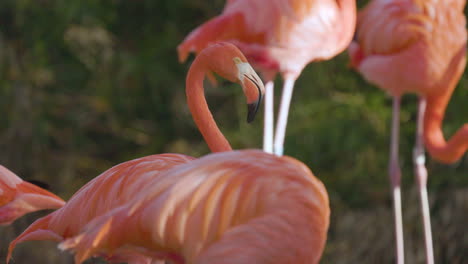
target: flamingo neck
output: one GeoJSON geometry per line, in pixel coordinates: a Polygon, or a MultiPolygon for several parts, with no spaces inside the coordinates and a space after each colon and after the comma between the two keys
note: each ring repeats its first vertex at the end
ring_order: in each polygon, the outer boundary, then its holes
{"type": "Polygon", "coordinates": [[[427,107],[424,119],[424,143],[429,153],[437,160],[444,163],[453,163],[460,159],[463,154],[468,150],[468,123],[464,124],[448,141],[445,140],[442,129],[442,123],[447,105],[456,86],[464,70],[466,62],[466,46],[464,45],[454,57],[448,68],[444,77],[440,83],[440,89],[435,89],[443,92],[436,94],[427,95],[427,107]]]}
{"type": "Polygon", "coordinates": [[[437,160],[444,163],[453,163],[460,159],[468,149],[468,123],[463,125],[448,141],[445,140],[442,129],[442,123],[448,100],[442,97],[435,97],[427,97],[427,108],[424,119],[424,139],[425,145],[429,153],[437,160]]]}
{"type": "Polygon", "coordinates": [[[231,151],[232,149],[229,143],[219,129],[208,107],[204,93],[203,81],[205,77],[205,74],[208,70],[203,60],[206,56],[197,56],[192,65],[188,73],[186,84],[186,93],[188,105],[193,118],[198,128],[209,147],[212,152],[216,152],[231,151]]]}

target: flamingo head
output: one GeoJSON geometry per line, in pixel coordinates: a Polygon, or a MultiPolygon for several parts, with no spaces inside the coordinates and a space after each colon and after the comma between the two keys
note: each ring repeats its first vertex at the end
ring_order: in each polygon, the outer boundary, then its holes
{"type": "Polygon", "coordinates": [[[199,56],[208,56],[207,65],[208,69],[226,79],[233,82],[239,83],[242,87],[247,100],[248,110],[247,122],[252,122],[260,106],[265,90],[263,82],[251,66],[241,51],[233,44],[226,42],[218,42],[208,47],[201,52],[199,56]]]}

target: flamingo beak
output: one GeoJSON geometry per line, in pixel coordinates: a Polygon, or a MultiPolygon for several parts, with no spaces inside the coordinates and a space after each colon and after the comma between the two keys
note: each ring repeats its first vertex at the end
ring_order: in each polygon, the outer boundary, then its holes
{"type": "Polygon", "coordinates": [[[238,69],[238,78],[242,87],[247,98],[248,113],[247,116],[247,122],[250,123],[254,120],[262,101],[264,92],[265,91],[263,83],[260,78],[250,65],[249,63],[241,61],[237,58],[234,60],[238,69]]]}
{"type": "Polygon", "coordinates": [[[250,123],[254,121],[257,111],[258,113],[259,104],[253,103],[247,105],[248,109],[247,122],[250,123]]]}
{"type": "Polygon", "coordinates": [[[262,93],[263,84],[260,80],[260,82],[253,81],[256,80],[252,78],[252,79],[246,76],[243,82],[249,82],[251,83],[247,85],[251,85],[253,84],[257,90],[258,95],[256,101],[255,99],[252,103],[248,103],[247,106],[248,107],[247,122],[250,123],[254,120],[257,112],[260,107],[263,97],[263,91],[262,93]],[[245,80],[246,78],[248,81],[245,80]]]}

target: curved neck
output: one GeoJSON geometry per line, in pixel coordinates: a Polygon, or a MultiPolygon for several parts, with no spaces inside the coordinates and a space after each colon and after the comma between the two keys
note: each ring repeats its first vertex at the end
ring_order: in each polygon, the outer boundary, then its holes
{"type": "Polygon", "coordinates": [[[216,152],[231,151],[232,149],[229,143],[219,129],[208,107],[204,94],[203,79],[204,81],[206,71],[208,70],[204,61],[205,56],[197,56],[190,68],[186,81],[186,93],[188,105],[193,118],[204,139],[212,152],[216,152]]]}
{"type": "Polygon", "coordinates": [[[424,137],[425,145],[428,151],[433,157],[441,162],[448,163],[452,163],[458,160],[468,150],[468,124],[464,124],[447,142],[445,139],[442,130],[442,123],[447,105],[454,90],[464,70],[466,62],[466,45],[463,45],[458,53],[453,58],[442,80],[439,85],[441,85],[437,91],[441,91],[440,93],[432,94],[427,96],[427,107],[424,119],[424,137]]]}
{"type": "Polygon", "coordinates": [[[424,119],[424,139],[425,145],[429,153],[437,160],[444,163],[453,163],[460,159],[468,149],[468,124],[465,124],[446,142],[442,129],[442,123],[448,100],[445,96],[427,96],[427,108],[424,119]]]}

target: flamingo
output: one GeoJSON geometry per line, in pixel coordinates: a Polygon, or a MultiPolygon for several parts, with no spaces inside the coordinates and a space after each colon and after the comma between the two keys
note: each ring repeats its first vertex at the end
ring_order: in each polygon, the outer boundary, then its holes
{"type": "Polygon", "coordinates": [[[330,59],[340,53],[347,48],[354,34],[356,15],[356,0],[232,0],[227,2],[222,14],[208,21],[191,32],[178,47],[179,61],[184,62],[191,51],[199,52],[210,43],[222,40],[232,42],[240,48],[256,68],[260,69],[266,82],[265,105],[264,152],[273,153],[282,155],[289,108],[294,84],[304,67],[310,62],[330,59]],[[277,72],[281,73],[284,80],[283,91],[273,144],[273,94],[274,78],[277,72]]]}
{"type": "Polygon", "coordinates": [[[450,98],[464,70],[466,62],[466,44],[467,40],[466,21],[463,12],[466,0],[425,0],[374,0],[358,14],[357,39],[348,47],[352,66],[363,75],[365,79],[388,92],[393,98],[393,114],[390,150],[389,173],[392,185],[394,204],[398,263],[404,262],[400,183],[401,174],[398,158],[398,142],[400,97],[407,92],[417,93],[420,97],[418,111],[416,141],[413,153],[413,158],[422,208],[427,263],[433,263],[433,250],[429,208],[427,194],[427,173],[425,162],[424,145],[433,158],[444,163],[452,163],[461,158],[468,148],[468,124],[465,124],[446,142],[441,127],[445,111],[450,98]]]}
{"type": "MultiPolygon", "coordinates": [[[[36,221],[10,244],[8,261],[16,244],[20,242],[34,240],[46,240],[61,241],[69,237],[76,236],[83,226],[95,218],[125,203],[149,186],[158,182],[162,172],[185,163],[192,162],[195,158],[180,154],[158,154],[136,159],[119,164],[99,175],[76,192],[64,207],[36,221]]],[[[188,104],[195,122],[210,148],[213,152],[232,151],[231,147],[218,128],[209,110],[204,96],[203,81],[205,74],[214,72],[231,81],[240,83],[247,98],[247,102],[249,106],[248,119],[252,120],[257,110],[264,92],[263,84],[244,56],[232,43],[217,43],[208,47],[198,55],[191,66],[187,77],[186,90],[188,104]]],[[[122,250],[121,253],[108,260],[119,261],[123,260],[140,261],[149,261],[136,254],[122,250]]]]}
{"type": "Polygon", "coordinates": [[[281,157],[258,150],[243,150],[211,154],[163,172],[158,181],[151,182],[151,187],[146,189],[124,205],[113,210],[88,224],[80,234],[61,243],[59,248],[75,251],[75,263],[81,263],[92,255],[109,255],[122,249],[131,250],[158,260],[168,260],[172,263],[208,263],[231,264],[254,263],[258,264],[279,263],[318,263],[324,248],[329,221],[328,195],[323,185],[302,162],[286,156],[281,157]]]}
{"type": "Polygon", "coordinates": [[[6,225],[10,224],[18,218],[28,213],[40,210],[49,209],[56,209],[62,207],[65,203],[61,198],[35,185],[25,181],[3,166],[0,165],[0,225],[6,225]]]}

